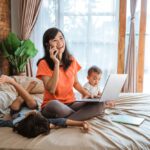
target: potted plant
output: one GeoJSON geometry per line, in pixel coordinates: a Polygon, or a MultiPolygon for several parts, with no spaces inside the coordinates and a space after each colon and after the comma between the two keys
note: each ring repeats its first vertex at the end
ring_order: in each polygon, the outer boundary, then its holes
{"type": "Polygon", "coordinates": [[[24,40],[21,41],[16,35],[15,33],[10,32],[7,38],[3,41],[2,40],[1,46],[2,52],[5,58],[6,57],[10,63],[11,67],[12,66],[15,73],[13,74],[19,74],[23,72],[25,72],[25,67],[29,59],[34,57],[37,53],[38,52],[34,45],[34,44],[30,39],[24,40]]]}

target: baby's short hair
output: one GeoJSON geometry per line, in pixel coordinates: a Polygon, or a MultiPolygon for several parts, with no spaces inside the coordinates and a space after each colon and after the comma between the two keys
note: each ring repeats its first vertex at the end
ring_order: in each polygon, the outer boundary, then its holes
{"type": "Polygon", "coordinates": [[[102,74],[102,70],[98,67],[97,66],[93,66],[89,68],[88,71],[88,76],[90,76],[92,72],[95,72],[99,74],[102,74]]]}

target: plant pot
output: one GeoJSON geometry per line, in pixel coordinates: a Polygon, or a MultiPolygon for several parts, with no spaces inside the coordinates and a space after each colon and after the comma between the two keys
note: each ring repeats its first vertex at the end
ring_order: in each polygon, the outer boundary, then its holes
{"type": "Polygon", "coordinates": [[[13,66],[10,64],[11,65],[10,70],[11,68],[10,72],[11,70],[11,74],[9,75],[14,76],[12,75],[19,76],[26,76],[26,72],[24,71],[21,72],[17,71],[17,69],[13,66]]]}
{"type": "Polygon", "coordinates": [[[16,74],[19,76],[26,76],[26,72],[20,72],[16,74]]]}

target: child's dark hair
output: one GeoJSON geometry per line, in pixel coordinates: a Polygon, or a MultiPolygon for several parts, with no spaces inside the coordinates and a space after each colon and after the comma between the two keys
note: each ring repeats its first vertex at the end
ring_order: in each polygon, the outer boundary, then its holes
{"type": "MultiPolygon", "coordinates": [[[[65,39],[64,35],[60,29],[54,27],[52,28],[51,28],[45,31],[44,35],[43,36],[43,41],[44,53],[45,51],[44,57],[38,60],[37,65],[38,65],[40,61],[44,59],[44,61],[45,59],[48,65],[49,65],[50,69],[54,70],[54,63],[52,59],[50,57],[49,48],[50,48],[49,44],[49,40],[53,40],[59,31],[61,33],[64,39],[65,39]]],[[[62,55],[62,61],[64,70],[67,70],[69,66],[70,66],[72,62],[71,58],[72,56],[69,52],[66,44],[66,40],[65,42],[65,49],[62,55]]]]}
{"type": "Polygon", "coordinates": [[[50,131],[49,123],[48,120],[38,113],[32,113],[30,114],[25,118],[14,126],[13,131],[14,131],[21,135],[25,137],[32,138],[37,136],[41,134],[48,134],[50,131]]]}
{"type": "Polygon", "coordinates": [[[99,74],[102,74],[102,70],[98,67],[97,66],[93,66],[89,68],[88,71],[88,76],[90,76],[92,72],[95,72],[99,74]]]}

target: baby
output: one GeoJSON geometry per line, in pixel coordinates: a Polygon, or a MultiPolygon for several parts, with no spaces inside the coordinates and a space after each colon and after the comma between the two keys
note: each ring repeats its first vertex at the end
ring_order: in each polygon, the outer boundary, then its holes
{"type": "Polygon", "coordinates": [[[88,81],[84,86],[85,89],[90,93],[92,98],[99,97],[101,96],[101,94],[99,86],[99,82],[101,78],[102,74],[102,70],[96,66],[91,66],[93,67],[90,67],[88,71],[88,75],[87,77],[88,81]]]}
{"type": "MultiPolygon", "coordinates": [[[[88,75],[87,77],[88,81],[84,86],[85,89],[91,94],[91,98],[97,98],[101,96],[101,94],[99,86],[99,82],[101,78],[102,74],[102,70],[98,67],[97,66],[94,66],[90,67],[88,71],[88,75]]],[[[107,108],[111,108],[115,106],[115,101],[111,100],[112,101],[105,102],[105,103],[104,107],[107,108]]]]}

